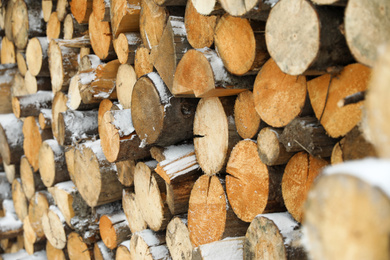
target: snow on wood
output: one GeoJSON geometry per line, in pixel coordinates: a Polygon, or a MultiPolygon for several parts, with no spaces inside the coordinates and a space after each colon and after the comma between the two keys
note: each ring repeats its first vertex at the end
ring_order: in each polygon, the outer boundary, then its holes
{"type": "Polygon", "coordinates": [[[23,142],[23,134],[22,130],[23,126],[23,121],[20,120],[12,113],[8,114],[6,114],[0,115],[0,123],[4,130],[8,141],[10,146],[14,146],[21,142],[23,142]]]}
{"type": "Polygon", "coordinates": [[[160,97],[161,103],[165,105],[169,104],[169,100],[173,97],[164,83],[160,76],[155,72],[152,72],[147,74],[147,77],[152,81],[156,88],[160,97]]]}
{"type": "Polygon", "coordinates": [[[23,249],[15,253],[4,254],[2,255],[1,256],[3,260],[42,260],[47,259],[46,252],[44,250],[33,253],[35,254],[30,255],[26,252],[27,251],[23,249]]]}
{"type": "Polygon", "coordinates": [[[114,121],[111,123],[118,129],[120,137],[129,135],[135,131],[132,121],[131,113],[131,109],[125,109],[123,110],[115,110],[111,111],[114,117],[114,121]]]}
{"type": "Polygon", "coordinates": [[[236,259],[243,259],[243,250],[245,239],[244,237],[240,237],[236,238],[227,238],[223,240],[199,246],[199,247],[195,249],[195,255],[196,253],[200,254],[203,260],[213,260],[236,259]]]}
{"type": "Polygon", "coordinates": [[[5,215],[4,217],[0,218],[0,233],[19,229],[23,227],[23,223],[18,218],[16,214],[13,201],[6,199],[8,200],[4,200],[2,204],[5,215]]]}
{"type": "Polygon", "coordinates": [[[54,186],[57,188],[65,191],[68,193],[71,193],[76,191],[76,187],[74,183],[71,181],[67,181],[65,182],[58,183],[54,186]]]}
{"type": "Polygon", "coordinates": [[[222,60],[215,51],[211,49],[206,47],[207,48],[197,49],[197,50],[201,52],[206,57],[210,64],[211,65],[214,76],[216,82],[221,82],[223,87],[224,86],[225,86],[224,82],[226,82],[229,78],[229,74],[225,68],[222,60]]]}
{"type": "Polygon", "coordinates": [[[170,16],[170,22],[175,36],[187,36],[187,35],[184,23],[184,18],[182,17],[174,16],[170,16]]]}
{"type": "Polygon", "coordinates": [[[103,241],[98,241],[97,243],[97,247],[98,246],[104,260],[111,260],[115,259],[113,251],[112,251],[106,247],[106,246],[103,241]]]}

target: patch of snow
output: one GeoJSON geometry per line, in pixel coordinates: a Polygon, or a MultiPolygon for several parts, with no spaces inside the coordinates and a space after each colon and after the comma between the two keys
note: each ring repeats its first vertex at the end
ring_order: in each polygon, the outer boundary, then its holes
{"type": "Polygon", "coordinates": [[[170,16],[170,23],[175,36],[177,35],[180,36],[185,36],[187,35],[184,22],[184,18],[182,17],[174,16],[170,16]]]}
{"type": "Polygon", "coordinates": [[[123,241],[120,245],[121,246],[125,246],[128,250],[130,253],[130,240],[125,240],[127,241],[123,241]]]}
{"type": "Polygon", "coordinates": [[[244,239],[234,238],[226,238],[226,239],[207,244],[202,245],[197,248],[201,255],[203,260],[214,260],[237,259],[243,259],[243,255],[244,239]]]}
{"type": "Polygon", "coordinates": [[[271,8],[275,6],[274,5],[280,0],[264,0],[264,4],[267,4],[271,6],[271,8]]]}
{"type": "Polygon", "coordinates": [[[101,253],[104,260],[111,260],[115,259],[113,251],[112,251],[106,247],[106,246],[103,241],[99,241],[98,240],[97,245],[101,253]]]}
{"type": "Polygon", "coordinates": [[[50,210],[55,213],[58,217],[60,219],[61,223],[65,223],[66,222],[65,218],[60,210],[57,206],[53,205],[52,204],[49,208],[49,210],[50,210]]]}
{"type": "Polygon", "coordinates": [[[114,117],[114,121],[112,123],[119,132],[120,137],[129,135],[135,131],[135,129],[132,122],[131,109],[125,109],[123,110],[115,110],[111,111],[114,117]]]}
{"type": "Polygon", "coordinates": [[[47,259],[46,252],[44,250],[33,253],[35,254],[29,255],[24,249],[21,250],[15,253],[5,254],[2,255],[2,259],[5,260],[42,260],[47,259]]]}
{"type": "Polygon", "coordinates": [[[147,74],[147,75],[151,81],[152,79],[152,81],[155,86],[157,91],[158,91],[160,98],[162,104],[168,104],[170,99],[171,97],[172,99],[172,94],[171,94],[161,78],[156,72],[152,72],[147,74]]]}
{"type": "Polygon", "coordinates": [[[11,114],[1,114],[0,117],[0,123],[4,130],[8,143],[11,147],[16,145],[24,140],[24,136],[22,131],[23,125],[23,121],[17,118],[16,117],[13,113],[9,113],[11,114]]]}
{"type": "Polygon", "coordinates": [[[125,35],[127,39],[129,45],[136,45],[140,43],[141,43],[142,39],[141,40],[140,35],[139,33],[129,32],[130,33],[126,33],[125,35]]]}
{"type": "Polygon", "coordinates": [[[169,251],[166,245],[159,245],[161,246],[157,246],[149,248],[149,251],[152,256],[153,260],[154,259],[168,260],[171,259],[170,254],[169,256],[169,251]]]}
{"type": "Polygon", "coordinates": [[[149,160],[151,161],[144,162],[147,166],[152,168],[156,168],[158,163],[156,160],[149,160]]]}
{"type": "Polygon", "coordinates": [[[74,183],[71,181],[67,181],[65,182],[61,182],[56,184],[55,187],[62,190],[66,191],[67,193],[71,193],[76,191],[76,187],[74,183]]]}
{"type": "Polygon", "coordinates": [[[92,72],[80,73],[79,76],[79,80],[81,84],[85,85],[89,84],[94,80],[96,79],[96,71],[90,71],[92,72]]]}
{"type": "Polygon", "coordinates": [[[225,68],[222,60],[215,51],[209,48],[206,47],[202,49],[197,49],[197,51],[199,51],[204,54],[205,58],[206,57],[210,64],[212,68],[215,80],[215,81],[226,82],[230,76],[226,69],[225,68]]]}
{"type": "Polygon", "coordinates": [[[160,241],[156,235],[157,234],[153,231],[149,229],[147,229],[134,233],[137,235],[142,238],[149,247],[156,246],[160,245],[160,241]]]}

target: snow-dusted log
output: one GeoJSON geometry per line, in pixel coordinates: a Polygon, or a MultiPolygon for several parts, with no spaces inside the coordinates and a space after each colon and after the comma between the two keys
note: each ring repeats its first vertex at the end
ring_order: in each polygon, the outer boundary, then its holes
{"type": "Polygon", "coordinates": [[[23,147],[24,136],[22,131],[23,127],[23,123],[20,119],[16,118],[14,114],[5,114],[0,116],[0,150],[1,156],[4,162],[9,165],[12,164],[19,164],[21,156],[24,154],[23,147]]]}
{"type": "Polygon", "coordinates": [[[243,259],[243,250],[245,242],[245,237],[231,237],[218,241],[202,245],[194,249],[192,259],[197,260],[213,260],[234,259],[243,259]]]}
{"type": "Polygon", "coordinates": [[[29,200],[34,196],[35,192],[42,190],[46,188],[41,179],[40,176],[39,172],[34,172],[33,168],[29,162],[26,156],[22,156],[20,166],[20,172],[23,190],[26,197],[29,200]]]}
{"type": "Polygon", "coordinates": [[[145,229],[145,230],[135,233],[132,237],[130,241],[130,253],[131,259],[139,259],[156,260],[171,259],[170,256],[169,251],[165,243],[165,235],[162,233],[157,233],[149,229],[145,229]]]}
{"type": "MultiPolygon", "coordinates": [[[[110,260],[119,259],[115,257],[117,250],[112,250],[108,248],[107,248],[103,241],[97,241],[99,242],[95,243],[93,251],[94,257],[95,260],[110,260]]],[[[128,242],[130,241],[128,240],[127,240],[128,242]]],[[[118,258],[121,259],[123,258],[118,258]]],[[[125,259],[124,257],[123,259],[125,259]]]]}
{"type": "Polygon", "coordinates": [[[12,106],[11,97],[14,93],[15,87],[12,86],[16,83],[14,78],[17,73],[18,70],[15,64],[3,64],[5,65],[0,65],[0,75],[1,79],[0,84],[0,112],[1,114],[12,113],[12,106]]]}
{"type": "Polygon", "coordinates": [[[51,129],[52,109],[41,109],[40,113],[38,117],[38,121],[41,129],[43,130],[47,129],[51,129]]]}
{"type": "Polygon", "coordinates": [[[102,240],[107,247],[112,250],[118,247],[120,243],[127,240],[131,237],[131,233],[126,217],[125,213],[123,211],[119,211],[101,216],[99,223],[100,237],[101,235],[102,240]]]}
{"type": "Polygon", "coordinates": [[[73,218],[75,214],[72,206],[75,194],[77,193],[76,187],[72,181],[66,181],[64,182],[58,183],[54,186],[48,189],[49,191],[52,195],[56,202],[56,204],[59,209],[63,215],[67,224],[71,227],[71,222],[72,216],[73,218]]]}
{"type": "Polygon", "coordinates": [[[63,31],[64,31],[63,35],[65,40],[70,40],[74,38],[80,37],[85,35],[88,34],[88,24],[79,24],[75,19],[72,14],[67,14],[64,21],[63,31]]]}
{"type": "Polygon", "coordinates": [[[130,254],[130,240],[125,240],[127,241],[122,242],[118,247],[116,251],[116,260],[126,259],[130,259],[131,255],[130,254]]]}
{"type": "Polygon", "coordinates": [[[13,201],[9,199],[7,199],[2,201],[2,206],[4,213],[4,217],[0,218],[0,239],[6,239],[16,237],[22,234],[23,232],[23,224],[18,218],[16,214],[13,201]]]}
{"type": "Polygon", "coordinates": [[[64,249],[66,245],[67,239],[67,235],[72,231],[66,223],[65,219],[58,207],[52,205],[42,214],[42,227],[45,235],[47,239],[55,248],[60,249],[64,249]]]}
{"type": "Polygon", "coordinates": [[[37,37],[30,39],[27,45],[26,52],[26,62],[31,75],[36,76],[43,76],[47,77],[50,76],[48,60],[48,51],[49,43],[47,37],[37,37]]]}
{"type": "Polygon", "coordinates": [[[52,105],[53,95],[52,91],[38,91],[37,93],[29,95],[20,96],[16,96],[12,98],[12,104],[13,112],[17,118],[33,116],[34,117],[38,117],[41,109],[50,109],[52,105]]]}
{"type": "Polygon", "coordinates": [[[122,204],[123,210],[126,215],[126,216],[131,232],[134,233],[138,232],[147,228],[147,225],[142,215],[141,208],[138,201],[136,199],[135,193],[124,189],[123,192],[122,200],[122,204]]]}
{"type": "Polygon", "coordinates": [[[166,236],[166,243],[173,260],[188,259],[192,259],[193,253],[193,247],[190,240],[190,235],[187,226],[188,222],[186,218],[174,217],[170,222],[167,227],[166,236]]]}
{"type": "Polygon", "coordinates": [[[141,36],[140,36],[139,32],[126,32],[128,33],[123,33],[119,34],[117,38],[114,41],[114,48],[118,58],[121,64],[134,64],[135,57],[136,53],[136,50],[138,47],[142,42],[141,36]]]}

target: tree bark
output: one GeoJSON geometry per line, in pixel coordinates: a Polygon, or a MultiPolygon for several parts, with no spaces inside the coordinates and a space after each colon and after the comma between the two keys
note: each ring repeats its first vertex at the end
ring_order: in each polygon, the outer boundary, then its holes
{"type": "Polygon", "coordinates": [[[38,117],[41,109],[50,109],[52,105],[53,95],[52,91],[38,91],[37,93],[29,95],[20,96],[16,96],[12,98],[12,102],[13,112],[17,118],[26,117],[38,117]]]}
{"type": "Polygon", "coordinates": [[[39,172],[34,172],[34,170],[30,163],[28,162],[27,157],[23,156],[21,159],[20,174],[21,172],[21,180],[24,193],[27,199],[29,200],[34,196],[35,192],[42,190],[46,188],[41,179],[40,176],[39,172]]]}
{"type": "Polygon", "coordinates": [[[106,247],[112,250],[118,247],[120,243],[129,239],[131,235],[131,232],[127,221],[126,216],[123,211],[118,211],[120,212],[115,212],[111,214],[104,215],[100,218],[99,223],[100,236],[106,247]]]}
{"type": "Polygon", "coordinates": [[[238,95],[235,101],[234,108],[234,119],[238,134],[244,139],[250,139],[255,137],[259,133],[261,126],[261,119],[258,113],[256,112],[254,100],[254,96],[252,92],[248,90],[243,92],[238,95]]]}
{"type": "Polygon", "coordinates": [[[147,225],[142,215],[142,207],[140,206],[138,201],[137,201],[135,193],[124,189],[122,199],[122,204],[123,210],[126,216],[131,233],[135,233],[143,230],[147,228],[147,225]]]}
{"type": "Polygon", "coordinates": [[[22,129],[23,127],[23,123],[20,119],[16,118],[14,114],[5,114],[0,116],[0,150],[1,156],[4,162],[9,165],[12,164],[18,164],[22,155],[24,154],[23,147],[24,137],[22,129]]]}
{"type": "Polygon", "coordinates": [[[133,66],[132,66],[128,64],[123,64],[119,66],[116,78],[116,89],[118,100],[125,110],[126,109],[130,109],[131,107],[132,92],[137,80],[137,76],[133,66]]]}
{"type": "Polygon", "coordinates": [[[142,42],[139,32],[128,32],[126,33],[120,33],[116,39],[114,41],[114,48],[117,55],[118,59],[121,64],[134,64],[135,57],[136,53],[136,50],[138,47],[142,42]]]}

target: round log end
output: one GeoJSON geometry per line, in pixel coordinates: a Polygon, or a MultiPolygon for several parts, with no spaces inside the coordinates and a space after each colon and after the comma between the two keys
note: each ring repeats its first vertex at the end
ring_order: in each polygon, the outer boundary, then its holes
{"type": "Polygon", "coordinates": [[[28,41],[29,22],[28,11],[26,3],[22,0],[16,0],[14,4],[14,6],[12,10],[12,37],[16,48],[21,49],[25,49],[28,41]]]}
{"type": "Polygon", "coordinates": [[[17,51],[16,56],[16,61],[18,68],[19,71],[22,76],[26,76],[25,75],[27,71],[27,64],[25,58],[21,52],[19,51],[17,51]]]}
{"type": "Polygon", "coordinates": [[[110,217],[106,215],[104,215],[100,218],[99,225],[100,235],[105,245],[110,249],[115,249],[118,245],[117,246],[117,241],[118,241],[116,232],[114,226],[115,223],[113,223],[110,217]]]}
{"type": "Polygon", "coordinates": [[[12,97],[12,108],[14,115],[18,118],[20,118],[21,112],[20,103],[18,97],[14,97],[16,96],[12,97]]]}
{"type": "Polygon", "coordinates": [[[52,12],[54,13],[51,13],[49,20],[47,24],[46,30],[46,34],[48,39],[48,41],[51,41],[53,39],[58,39],[61,33],[61,23],[58,18],[57,12],[52,12]]]}
{"type": "Polygon", "coordinates": [[[126,35],[123,33],[120,33],[116,40],[115,38],[114,48],[115,46],[115,51],[117,55],[118,59],[121,64],[123,64],[127,63],[128,58],[129,48],[128,41],[126,35]]]}
{"type": "Polygon", "coordinates": [[[151,72],[153,72],[153,66],[150,55],[149,49],[143,46],[139,46],[136,51],[134,65],[135,70],[137,77],[138,78],[151,72]]]}
{"type": "Polygon", "coordinates": [[[14,179],[12,183],[12,196],[14,204],[16,215],[17,215],[19,219],[25,219],[26,216],[28,216],[28,203],[27,199],[23,190],[22,184],[20,179],[14,179]]]}
{"type": "Polygon", "coordinates": [[[53,247],[57,248],[58,249],[64,249],[66,245],[67,240],[66,233],[64,228],[64,224],[56,213],[50,209],[49,209],[43,214],[42,219],[42,226],[46,237],[53,247]]]}
{"type": "Polygon", "coordinates": [[[63,38],[66,40],[69,40],[73,38],[73,33],[74,29],[73,18],[71,14],[67,14],[67,15],[64,20],[63,30],[64,32],[63,38]]]}
{"type": "Polygon", "coordinates": [[[23,149],[27,158],[31,165],[35,173],[39,168],[39,149],[42,143],[42,138],[38,124],[38,123],[35,117],[31,116],[25,118],[23,125],[23,132],[24,138],[23,145],[23,149]]]}
{"type": "Polygon", "coordinates": [[[187,227],[185,223],[178,217],[174,217],[170,222],[167,227],[166,236],[166,243],[168,247],[173,260],[186,259],[192,259],[192,255],[193,247],[190,240],[190,235],[187,227]]]}
{"type": "Polygon", "coordinates": [[[112,44],[112,37],[110,23],[108,22],[104,22],[97,20],[97,19],[93,13],[92,13],[89,18],[89,34],[92,48],[94,52],[100,59],[104,60],[108,56],[110,48],[111,48],[112,44]]]}
{"type": "Polygon", "coordinates": [[[33,38],[29,40],[26,50],[26,61],[30,72],[32,76],[37,76],[41,70],[43,57],[42,47],[39,40],[37,38],[33,38]]]}
{"type": "Polygon", "coordinates": [[[133,66],[132,66],[128,64],[122,64],[118,69],[116,80],[116,88],[118,99],[120,103],[123,107],[125,109],[130,109],[131,107],[131,102],[133,89],[135,84],[137,80],[137,76],[133,66]]]}
{"type": "Polygon", "coordinates": [[[39,151],[39,170],[42,181],[46,187],[50,187],[54,184],[56,172],[55,171],[55,159],[53,151],[51,147],[48,143],[44,142],[43,143],[39,151]]]}
{"type": "Polygon", "coordinates": [[[111,123],[114,121],[114,117],[110,111],[107,111],[104,115],[100,125],[99,128],[99,135],[101,139],[101,146],[106,158],[109,162],[114,162],[117,160],[120,149],[120,137],[119,130],[111,123]]]}
{"type": "Polygon", "coordinates": [[[83,242],[83,238],[78,234],[76,232],[72,232],[72,233],[68,235],[67,248],[68,254],[70,259],[91,260],[93,259],[92,254],[87,244],[83,242]]]}
{"type": "Polygon", "coordinates": [[[213,11],[217,1],[215,0],[190,0],[194,6],[198,13],[202,14],[203,15],[208,15],[213,11]]]}
{"type": "Polygon", "coordinates": [[[35,181],[33,169],[25,156],[24,155],[21,159],[20,167],[20,171],[22,183],[23,190],[26,197],[29,201],[32,198],[36,191],[35,188],[35,181]]]}
{"type": "Polygon", "coordinates": [[[254,99],[252,91],[244,91],[238,95],[235,102],[234,111],[234,115],[236,127],[239,134],[243,139],[250,139],[254,137],[259,131],[261,119],[255,109],[254,99]]]}
{"type": "Polygon", "coordinates": [[[49,46],[48,52],[49,58],[49,67],[52,86],[52,89],[54,93],[56,93],[61,90],[62,86],[64,82],[64,70],[63,65],[62,52],[58,44],[53,40],[51,40],[49,46]]]}

